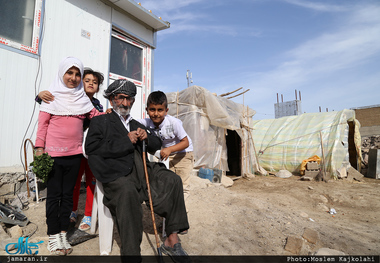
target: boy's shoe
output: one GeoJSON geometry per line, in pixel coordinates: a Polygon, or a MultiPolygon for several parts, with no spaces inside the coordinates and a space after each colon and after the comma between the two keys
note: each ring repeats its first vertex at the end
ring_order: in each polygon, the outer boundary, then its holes
{"type": "Polygon", "coordinates": [[[86,231],[90,229],[91,227],[91,216],[84,216],[78,228],[80,229],[78,230],[86,231]]]}
{"type": "Polygon", "coordinates": [[[76,223],[77,219],[77,211],[72,211],[70,217],[70,222],[72,223],[76,223]]]}
{"type": "Polygon", "coordinates": [[[184,263],[191,262],[189,257],[186,251],[182,248],[181,243],[176,243],[173,248],[166,246],[163,244],[161,247],[162,252],[166,254],[167,255],[169,255],[174,262],[179,262],[184,263]]]}

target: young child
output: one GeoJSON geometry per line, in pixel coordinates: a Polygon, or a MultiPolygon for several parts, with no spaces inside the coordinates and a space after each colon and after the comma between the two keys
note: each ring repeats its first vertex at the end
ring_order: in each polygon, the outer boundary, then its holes
{"type": "Polygon", "coordinates": [[[169,157],[169,168],[181,177],[183,184],[185,202],[189,195],[189,191],[190,185],[189,186],[190,177],[193,167],[193,148],[191,139],[183,128],[182,121],[172,116],[168,115],[167,98],[163,92],[159,91],[154,91],[148,97],[146,110],[150,118],[139,120],[139,122],[155,131],[162,141],[162,148],[160,152],[161,158],[166,161],[169,157]]]}
{"type": "MultiPolygon", "coordinates": [[[[91,227],[91,219],[93,202],[95,185],[96,185],[96,180],[92,172],[89,167],[87,158],[83,157],[82,159],[80,168],[73,194],[73,207],[71,215],[70,220],[75,222],[76,221],[79,198],[80,193],[81,181],[84,172],[86,179],[86,200],[84,216],[78,228],[83,231],[88,231],[91,227]]],[[[99,87],[103,82],[104,78],[102,74],[99,72],[94,71],[90,69],[84,69],[84,75],[83,79],[84,89],[86,94],[90,99],[95,108],[100,112],[103,112],[103,107],[98,99],[94,98],[94,95],[99,91],[99,87]]],[[[89,126],[90,120],[85,118],[83,130],[86,130],[89,126]]]]}
{"type": "MultiPolygon", "coordinates": [[[[96,180],[91,171],[88,164],[87,158],[83,157],[81,163],[81,164],[73,194],[73,208],[70,217],[70,222],[76,222],[77,217],[78,213],[77,212],[80,193],[81,181],[83,173],[85,174],[86,178],[86,200],[84,216],[78,228],[83,231],[89,230],[91,226],[91,218],[92,212],[93,198],[96,180]]],[[[85,68],[83,76],[83,82],[84,90],[86,94],[90,99],[93,105],[99,112],[103,112],[103,107],[98,99],[93,96],[99,91],[99,86],[104,82],[104,77],[102,73],[95,71],[89,68],[85,68]]],[[[46,90],[47,91],[41,91],[36,98],[37,102],[41,103],[42,100],[47,103],[49,103],[54,100],[54,96],[50,92],[46,90]]],[[[84,121],[83,128],[84,132],[89,126],[90,120],[86,118],[84,121]]]]}
{"type": "Polygon", "coordinates": [[[73,204],[73,191],[78,174],[82,158],[83,124],[84,119],[103,114],[96,110],[88,97],[84,92],[82,80],[83,72],[83,66],[81,61],[76,58],[68,57],[60,62],[58,74],[49,88],[50,93],[54,96],[54,101],[49,103],[42,102],[38,120],[38,127],[35,145],[35,152],[37,157],[46,151],[53,158],[54,162],[52,170],[49,175],[47,183],[46,215],[47,233],[49,236],[48,249],[52,254],[63,255],[69,254],[73,251],[67,239],[67,231],[70,224],[69,218],[73,204]]]}

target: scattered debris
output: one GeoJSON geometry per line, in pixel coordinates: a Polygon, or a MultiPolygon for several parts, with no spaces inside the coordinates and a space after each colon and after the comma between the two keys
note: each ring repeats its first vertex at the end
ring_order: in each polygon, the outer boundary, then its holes
{"type": "Polygon", "coordinates": [[[333,215],[337,214],[336,210],[333,208],[332,207],[329,211],[329,213],[333,215]]]}

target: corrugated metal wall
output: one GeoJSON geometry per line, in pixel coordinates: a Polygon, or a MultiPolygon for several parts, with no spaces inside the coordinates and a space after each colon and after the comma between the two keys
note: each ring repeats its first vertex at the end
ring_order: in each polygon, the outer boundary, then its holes
{"type": "MultiPolygon", "coordinates": [[[[24,159],[23,141],[29,137],[34,143],[37,126],[37,121],[39,106],[34,103],[35,93],[47,89],[57,73],[59,63],[65,56],[74,56],[80,58],[85,66],[101,72],[105,75],[105,80],[97,96],[103,105],[107,105],[105,99],[101,96],[108,83],[110,44],[112,21],[112,8],[97,0],[56,0],[52,1],[45,1],[45,8],[43,24],[44,29],[41,39],[41,55],[40,59],[16,52],[0,48],[0,104],[2,108],[0,116],[0,172],[16,171],[23,171],[22,163],[24,159]]],[[[145,28],[141,31],[141,26],[136,22],[126,17],[123,23],[122,15],[117,14],[118,23],[123,25],[123,31],[139,33],[142,37],[149,40],[153,38],[153,31],[150,37],[145,28]]],[[[32,156],[30,148],[28,153],[28,163],[32,162],[32,156]]]]}

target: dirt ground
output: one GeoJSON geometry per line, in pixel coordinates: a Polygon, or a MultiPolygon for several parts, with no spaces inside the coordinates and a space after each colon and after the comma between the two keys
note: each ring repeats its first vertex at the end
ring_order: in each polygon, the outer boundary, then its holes
{"type": "MultiPolygon", "coordinates": [[[[190,255],[292,255],[294,254],[284,249],[289,236],[301,238],[305,229],[315,230],[319,236],[317,244],[313,244],[304,240],[300,255],[311,255],[320,248],[328,248],[340,251],[348,255],[378,255],[380,251],[380,203],[378,199],[380,195],[380,180],[365,178],[361,182],[342,180],[325,182],[301,181],[299,176],[295,176],[285,179],[271,176],[257,176],[248,180],[243,178],[234,181],[233,186],[227,188],[220,184],[213,184],[206,180],[193,176],[191,194],[187,203],[190,228],[188,234],[180,236],[183,246],[190,255]],[[333,215],[328,212],[332,207],[337,213],[333,215]]],[[[31,237],[29,242],[37,242],[43,240],[44,244],[40,246],[39,255],[49,255],[46,248],[47,240],[45,218],[45,201],[37,203],[31,203],[28,210],[24,211],[32,223],[28,227],[30,232],[38,226],[37,230],[31,237]]],[[[144,229],[142,247],[142,255],[154,255],[156,251],[156,244],[149,211],[144,204],[144,229]]],[[[99,239],[97,237],[75,246],[72,255],[99,255],[99,239]]],[[[115,228],[112,255],[119,255],[120,251],[119,247],[120,241],[115,228]]],[[[83,216],[85,193],[81,193],[79,219],[83,216]]],[[[156,218],[157,224],[160,232],[162,225],[162,218],[156,218]]],[[[7,255],[3,250],[0,255],[7,255]]]]}

